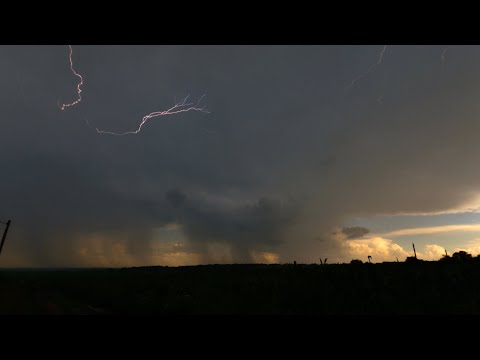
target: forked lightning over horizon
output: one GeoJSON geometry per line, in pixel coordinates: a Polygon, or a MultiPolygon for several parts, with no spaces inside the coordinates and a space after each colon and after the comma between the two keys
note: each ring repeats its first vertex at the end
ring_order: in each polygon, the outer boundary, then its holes
{"type": "MultiPolygon", "coordinates": [[[[371,65],[368,69],[368,70],[362,73],[353,79],[345,88],[347,91],[354,87],[359,81],[360,80],[365,77],[369,74],[371,73],[382,63],[385,52],[388,46],[389,45],[384,45],[381,50],[378,58],[377,62],[371,65]]],[[[447,46],[442,52],[441,57],[442,72],[444,71],[446,59],[446,55],[451,46],[447,46]]],[[[380,103],[379,99],[382,98],[381,96],[376,100],[380,103]]]]}
{"type": "MultiPolygon", "coordinates": [[[[116,132],[108,130],[101,130],[98,128],[93,126],[87,121],[88,125],[96,130],[97,133],[119,136],[138,134],[149,119],[158,117],[177,114],[185,112],[194,111],[209,113],[205,106],[200,106],[200,104],[206,95],[204,93],[196,103],[187,101],[191,95],[186,96],[181,102],[176,103],[170,108],[166,110],[152,112],[144,116],[139,124],[134,130],[122,132],[116,132]]],[[[70,69],[75,76],[79,78],[79,81],[76,87],[77,89],[77,99],[70,103],[59,105],[61,111],[78,104],[82,101],[81,93],[82,89],[81,88],[84,83],[83,77],[74,69],[72,56],[73,54],[73,49],[71,45],[68,45],[69,49],[69,57],[70,69]]],[[[367,70],[356,77],[345,87],[345,91],[351,89],[363,78],[372,73],[380,64],[381,66],[388,45],[383,45],[376,62],[370,66],[367,70]]],[[[442,71],[443,73],[446,59],[446,54],[450,48],[450,45],[443,50],[441,56],[442,71]]],[[[379,96],[376,101],[381,104],[383,97],[379,96]]]]}
{"type": "Polygon", "coordinates": [[[349,85],[347,85],[345,89],[347,90],[353,87],[360,79],[364,77],[370,73],[378,66],[382,63],[383,57],[388,45],[384,45],[380,53],[378,61],[371,66],[370,67],[367,71],[359,75],[351,81],[349,85]]]}
{"type": "Polygon", "coordinates": [[[77,85],[77,92],[78,96],[77,100],[76,100],[71,103],[59,105],[62,111],[66,109],[65,108],[73,106],[81,102],[81,91],[82,93],[81,87],[83,84],[83,79],[81,75],[75,71],[74,67],[73,66],[73,62],[72,58],[73,50],[71,45],[68,45],[70,50],[69,56],[70,68],[74,75],[78,77],[80,80],[78,84],[77,85]]]}
{"type": "Polygon", "coordinates": [[[136,130],[119,133],[108,131],[100,130],[97,128],[94,129],[100,134],[106,134],[118,136],[137,134],[140,132],[143,126],[148,120],[152,118],[161,116],[172,115],[184,112],[193,111],[199,111],[209,113],[204,107],[198,107],[200,103],[205,96],[204,94],[196,103],[188,103],[186,102],[189,97],[189,95],[181,102],[177,103],[172,107],[167,110],[153,112],[143,117],[141,122],[136,130]]]}
{"type": "MultiPolygon", "coordinates": [[[[207,113],[206,106],[200,107],[200,103],[206,95],[204,93],[196,103],[186,103],[190,95],[186,96],[183,100],[166,110],[153,112],[143,117],[141,122],[135,130],[124,132],[117,132],[95,129],[99,134],[106,134],[120,136],[138,134],[144,125],[149,119],[157,117],[178,114],[183,112],[196,111],[207,113]]],[[[73,49],[71,45],[68,45],[70,50],[69,55],[70,68],[73,74],[79,78],[80,80],[77,86],[77,90],[78,98],[71,103],[59,105],[59,106],[62,111],[69,107],[76,105],[81,102],[81,87],[83,84],[83,77],[74,69],[72,57],[73,49]]],[[[87,125],[91,126],[89,122],[87,120],[87,125]]]]}

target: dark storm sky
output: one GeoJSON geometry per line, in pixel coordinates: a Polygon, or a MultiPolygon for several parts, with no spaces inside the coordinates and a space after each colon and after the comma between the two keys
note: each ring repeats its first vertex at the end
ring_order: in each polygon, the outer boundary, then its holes
{"type": "Polygon", "coordinates": [[[0,149],[0,217],[14,222],[1,262],[8,266],[92,266],[167,263],[220,261],[214,252],[227,251],[226,261],[256,261],[257,254],[277,254],[279,261],[315,261],[320,253],[341,259],[344,250],[331,233],[352,217],[404,213],[461,212],[471,207],[480,187],[479,140],[480,47],[451,46],[441,60],[446,46],[388,46],[379,65],[349,89],[347,85],[378,61],[383,45],[365,46],[73,46],[74,67],[84,78],[82,102],[62,112],[56,104],[75,100],[77,79],[69,69],[67,46],[0,46],[0,98],[1,114],[0,149]],[[135,130],[144,115],[170,107],[189,93],[194,101],[204,94],[209,114],[194,112],[151,119],[137,135],[118,137],[98,134],[88,125],[117,132],[135,130]],[[175,243],[157,234],[167,229],[176,236],[175,243]]]}

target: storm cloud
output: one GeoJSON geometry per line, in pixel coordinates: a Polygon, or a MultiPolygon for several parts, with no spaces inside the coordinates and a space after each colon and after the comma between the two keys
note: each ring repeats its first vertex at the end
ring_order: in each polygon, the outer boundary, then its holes
{"type": "Polygon", "coordinates": [[[0,46],[0,104],[1,108],[0,155],[0,219],[12,219],[12,228],[1,259],[6,266],[93,266],[162,264],[165,258],[153,258],[153,244],[159,243],[154,231],[168,228],[181,239],[161,251],[195,262],[211,262],[211,247],[218,243],[231,249],[230,261],[255,261],[259,253],[278,254],[280,261],[316,261],[320,255],[332,261],[345,259],[342,245],[330,234],[350,217],[376,214],[456,212],[478,207],[480,172],[478,165],[480,123],[479,118],[480,48],[475,46],[451,46],[442,67],[443,46],[388,46],[381,64],[350,88],[346,85],[376,62],[383,46],[74,46],[75,68],[85,77],[81,104],[62,112],[57,104],[75,99],[76,79],[69,70],[67,46],[0,46]],[[210,114],[196,112],[151,119],[137,135],[118,137],[95,133],[95,127],[120,132],[134,130],[145,114],[166,109],[189,94],[194,100],[204,95],[210,114]]]}
{"type": "Polygon", "coordinates": [[[345,236],[346,234],[347,239],[354,239],[363,237],[363,236],[368,234],[370,231],[369,229],[362,227],[344,227],[343,229],[342,227],[342,232],[345,236]]]}
{"type": "Polygon", "coordinates": [[[294,221],[298,211],[297,204],[292,201],[287,202],[266,198],[261,198],[253,203],[233,205],[221,201],[221,199],[209,198],[204,196],[196,199],[190,199],[184,194],[178,190],[171,190],[165,195],[172,206],[171,213],[175,215],[175,222],[183,225],[184,232],[192,242],[201,243],[222,243],[227,242],[232,244],[232,260],[240,262],[248,262],[252,260],[252,251],[256,249],[269,248],[279,244],[283,239],[283,232],[294,221]]]}

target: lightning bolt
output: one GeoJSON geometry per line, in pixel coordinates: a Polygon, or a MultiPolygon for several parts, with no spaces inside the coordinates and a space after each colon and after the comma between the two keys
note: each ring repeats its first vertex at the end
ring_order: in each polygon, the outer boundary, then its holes
{"type": "Polygon", "coordinates": [[[77,85],[77,89],[78,99],[73,102],[72,103],[59,105],[60,109],[63,111],[65,108],[73,106],[81,102],[81,87],[83,84],[83,79],[81,75],[74,70],[72,58],[73,50],[71,45],[68,45],[70,50],[69,57],[70,67],[73,74],[77,76],[80,80],[80,81],[77,85]]]}
{"type": "MultiPolygon", "coordinates": [[[[143,117],[143,118],[136,130],[119,133],[109,131],[101,130],[95,127],[94,129],[100,134],[107,134],[117,136],[131,135],[139,133],[146,122],[152,118],[163,116],[172,115],[192,111],[198,111],[206,113],[210,112],[206,110],[206,106],[200,107],[200,103],[206,95],[205,94],[195,103],[187,102],[189,95],[183,99],[183,101],[177,103],[172,107],[166,110],[153,112],[143,117]]],[[[72,57],[73,51],[72,46],[68,45],[70,50],[69,57],[70,67],[73,74],[77,76],[80,80],[77,86],[78,99],[71,103],[59,105],[60,109],[62,110],[75,105],[81,102],[81,87],[83,84],[83,77],[74,69],[72,57]]],[[[86,120],[87,125],[93,128],[93,126],[86,120]]]]}
{"type": "MultiPolygon", "coordinates": [[[[153,118],[158,117],[172,115],[192,111],[197,111],[207,113],[210,111],[206,110],[206,106],[200,107],[200,103],[206,95],[205,94],[195,103],[187,103],[187,99],[191,96],[189,95],[180,102],[175,104],[174,106],[166,110],[153,112],[143,117],[143,118],[136,130],[129,131],[121,133],[114,132],[102,130],[95,128],[96,132],[100,134],[105,134],[117,136],[121,136],[138,134],[147,121],[153,118]]],[[[86,123],[91,126],[88,122],[86,123]]]]}
{"type": "Polygon", "coordinates": [[[345,90],[348,90],[354,86],[358,81],[366,76],[370,73],[378,66],[382,63],[383,57],[388,45],[384,45],[380,53],[378,61],[369,68],[366,72],[361,74],[352,80],[350,84],[345,87],[345,90]]]}
{"type": "Polygon", "coordinates": [[[442,72],[444,71],[445,59],[445,57],[447,52],[450,48],[450,46],[446,47],[443,51],[441,56],[442,64],[442,72]]]}

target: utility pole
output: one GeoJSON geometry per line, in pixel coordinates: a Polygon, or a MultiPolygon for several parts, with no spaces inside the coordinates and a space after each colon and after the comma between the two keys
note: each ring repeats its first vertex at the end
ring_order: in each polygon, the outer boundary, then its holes
{"type": "Polygon", "coordinates": [[[9,220],[5,223],[6,225],[1,241],[0,246],[0,254],[1,254],[6,237],[11,223],[11,221],[9,220]]]}
{"type": "Polygon", "coordinates": [[[415,247],[413,242],[412,244],[413,248],[415,257],[416,260],[417,258],[415,247]]]}

